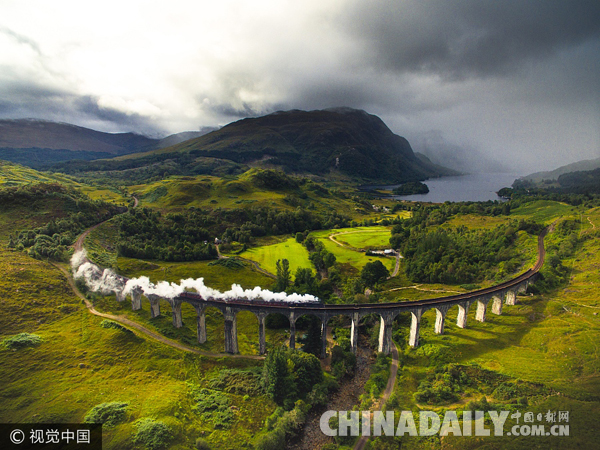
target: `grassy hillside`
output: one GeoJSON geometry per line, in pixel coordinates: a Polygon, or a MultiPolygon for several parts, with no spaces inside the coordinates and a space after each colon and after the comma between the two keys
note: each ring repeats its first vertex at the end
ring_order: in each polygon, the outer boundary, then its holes
{"type": "MultiPolygon", "coordinates": [[[[1,422],[82,422],[89,411],[98,404],[115,401],[129,403],[123,422],[112,428],[105,427],[103,438],[105,448],[131,448],[136,420],[148,417],[162,421],[170,427],[175,448],[192,448],[197,438],[202,437],[218,448],[238,449],[247,444],[263,425],[265,419],[276,407],[265,395],[253,395],[250,399],[241,395],[218,392],[235,410],[231,424],[220,428],[197,411],[195,399],[199,388],[208,387],[210,380],[218,375],[221,369],[255,367],[259,362],[239,359],[213,359],[191,354],[168,347],[144,336],[101,326],[102,318],[92,316],[71,290],[64,275],[50,263],[32,259],[23,253],[5,249],[7,235],[17,226],[30,227],[62,213],[49,203],[38,215],[20,217],[7,210],[0,211],[0,269],[4,275],[0,284],[0,340],[23,332],[36,334],[43,340],[39,346],[14,351],[0,346],[0,396],[3,406],[0,416],[1,422]]],[[[245,268],[228,277],[223,269],[202,264],[153,266],[135,261],[124,260],[117,263],[127,275],[146,274],[154,280],[204,276],[208,283],[222,289],[232,282],[239,282],[248,287],[262,283],[263,275],[245,268]]],[[[165,334],[185,342],[188,335],[195,337],[195,317],[184,307],[185,326],[178,335],[173,335],[169,310],[162,304],[164,316],[150,321],[147,304],[142,311],[135,314],[114,299],[98,297],[97,308],[128,315],[158,331],[168,330],[165,334]]],[[[240,314],[238,324],[240,332],[240,349],[247,354],[256,353],[258,334],[256,318],[240,314]]],[[[209,341],[204,349],[223,351],[223,320],[210,309],[207,315],[209,341]]],[[[282,337],[277,333],[269,331],[269,344],[275,344],[282,337]]]]}
{"type": "Polygon", "coordinates": [[[68,186],[77,188],[82,192],[94,200],[103,200],[109,202],[120,204],[126,204],[129,200],[122,191],[114,187],[100,187],[84,184],[76,181],[73,177],[59,173],[42,172],[22,165],[0,160],[0,188],[8,187],[21,186],[38,183],[59,183],[68,186]]]}
{"type": "MultiPolygon", "coordinates": [[[[380,217],[372,207],[370,202],[341,191],[336,188],[328,189],[318,182],[314,182],[305,178],[284,177],[285,182],[281,185],[264,185],[258,176],[266,172],[260,169],[252,169],[239,175],[222,177],[210,176],[197,176],[173,177],[145,184],[129,186],[128,191],[140,200],[140,205],[165,210],[194,207],[205,209],[226,208],[224,209],[250,208],[257,206],[264,206],[292,211],[299,207],[323,213],[334,211],[358,221],[380,217]]],[[[388,217],[393,217],[397,214],[387,214],[388,217]]]]}

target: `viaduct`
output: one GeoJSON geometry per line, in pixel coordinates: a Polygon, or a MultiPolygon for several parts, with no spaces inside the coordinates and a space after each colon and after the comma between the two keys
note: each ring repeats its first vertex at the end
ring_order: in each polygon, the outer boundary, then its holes
{"type": "MultiPolygon", "coordinates": [[[[544,240],[547,230],[543,230],[538,239],[538,258],[534,266],[522,274],[513,279],[491,287],[458,295],[439,298],[391,303],[330,305],[305,303],[285,303],[255,302],[240,300],[224,300],[206,299],[195,293],[186,292],[173,299],[166,299],[172,307],[173,325],[177,328],[183,327],[181,309],[182,302],[190,303],[197,311],[197,335],[199,344],[207,341],[205,318],[206,307],[215,307],[224,314],[225,351],[233,354],[238,353],[237,330],[237,314],[241,311],[250,311],[257,316],[259,328],[259,354],[266,354],[265,319],[270,314],[282,314],[290,320],[290,347],[295,349],[296,335],[296,320],[303,315],[313,315],[319,318],[322,324],[322,358],[326,351],[326,324],[331,317],[342,315],[351,318],[351,348],[354,353],[357,348],[359,322],[365,315],[374,314],[380,315],[379,351],[388,355],[392,347],[392,328],[395,317],[402,313],[410,313],[412,318],[409,339],[409,346],[418,347],[421,317],[427,311],[433,308],[436,312],[435,333],[443,334],[446,316],[451,307],[458,307],[457,326],[461,328],[467,328],[467,315],[470,308],[476,307],[476,320],[484,323],[490,302],[492,314],[500,315],[504,304],[514,306],[517,302],[517,294],[526,291],[529,284],[534,282],[543,264],[545,255],[544,240]]],[[[159,297],[151,294],[144,294],[150,302],[152,318],[160,315],[159,297]]],[[[142,306],[142,291],[134,291],[131,296],[133,310],[139,310],[142,306]]],[[[122,301],[126,298],[120,293],[116,293],[117,300],[122,301]]]]}

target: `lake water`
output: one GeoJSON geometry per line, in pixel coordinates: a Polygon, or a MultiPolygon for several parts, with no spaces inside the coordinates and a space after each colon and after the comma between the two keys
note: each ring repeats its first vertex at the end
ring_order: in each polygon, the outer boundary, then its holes
{"type": "MultiPolygon", "coordinates": [[[[403,200],[442,203],[448,201],[452,202],[475,201],[502,200],[497,196],[496,192],[503,187],[510,187],[515,180],[521,176],[517,174],[497,173],[480,173],[460,176],[445,177],[426,180],[424,182],[429,188],[430,192],[426,194],[421,194],[398,196],[392,196],[391,198],[403,200]]],[[[390,190],[400,185],[390,185],[388,186],[368,186],[368,188],[390,190]]]]}

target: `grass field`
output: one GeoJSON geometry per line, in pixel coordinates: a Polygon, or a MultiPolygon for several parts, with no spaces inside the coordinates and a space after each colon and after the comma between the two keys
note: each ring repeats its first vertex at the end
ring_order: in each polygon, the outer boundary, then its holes
{"type": "Polygon", "coordinates": [[[80,184],[77,183],[69,177],[61,174],[52,174],[38,171],[25,166],[0,160],[0,187],[24,185],[34,183],[54,183],[58,182],[63,184],[75,186],[80,184]]]}
{"type": "Polygon", "coordinates": [[[390,231],[392,227],[375,226],[373,227],[360,227],[360,229],[353,229],[349,231],[345,231],[333,232],[331,236],[336,240],[350,247],[361,249],[378,249],[389,248],[390,231]]]}
{"type": "Polygon", "coordinates": [[[549,224],[555,220],[560,218],[564,218],[577,215],[577,208],[563,203],[547,200],[538,200],[524,205],[511,211],[511,217],[522,218],[528,218],[542,223],[549,224]]]}
{"type": "Polygon", "coordinates": [[[282,242],[270,245],[257,247],[252,248],[240,254],[241,257],[257,262],[262,268],[273,274],[276,274],[276,262],[281,259],[288,259],[290,266],[290,271],[293,275],[298,268],[314,268],[308,257],[308,252],[303,245],[296,242],[295,238],[289,238],[282,242]]]}
{"type": "Polygon", "coordinates": [[[469,229],[491,229],[509,220],[509,217],[505,216],[482,216],[474,214],[457,214],[444,223],[441,227],[453,227],[464,226],[469,229]]]}
{"type": "MultiPolygon", "coordinates": [[[[324,230],[312,232],[311,235],[320,240],[328,251],[334,254],[338,263],[344,264],[348,264],[357,270],[361,270],[365,264],[379,259],[391,272],[395,266],[395,258],[389,257],[378,257],[368,256],[363,252],[344,247],[337,244],[329,239],[329,235],[340,233],[350,233],[355,231],[367,234],[371,237],[372,241],[381,242],[387,237],[389,241],[390,232],[388,227],[358,227],[354,228],[346,228],[331,230],[324,230]],[[370,232],[371,228],[378,230],[370,232]]],[[[344,237],[351,235],[349,234],[343,234],[344,237]]]]}
{"type": "MultiPolygon", "coordinates": [[[[188,382],[203,387],[223,368],[247,368],[262,364],[258,361],[228,358],[210,358],[170,348],[146,337],[99,326],[102,319],[90,314],[70,289],[62,273],[50,264],[4,248],[8,233],[41,224],[62,214],[59,205],[50,203],[35,211],[20,207],[0,213],[0,339],[23,332],[38,334],[43,340],[40,346],[13,351],[0,347],[0,422],[81,422],[90,408],[102,402],[123,401],[130,403],[124,422],[103,432],[105,449],[138,448],[132,443],[133,421],[149,416],[167,423],[174,432],[173,449],[192,449],[196,438],[202,436],[215,448],[249,448],[254,437],[276,407],[267,397],[226,394],[236,414],[231,429],[220,429],[197,413],[188,382]]],[[[531,387],[524,404],[501,407],[523,412],[570,411],[571,436],[567,438],[523,437],[460,438],[448,437],[411,438],[403,442],[403,449],[464,449],[597,448],[598,433],[595,421],[600,413],[600,296],[600,208],[585,211],[555,202],[538,201],[514,210],[509,218],[531,218],[548,223],[564,217],[579,217],[582,242],[574,255],[562,262],[570,269],[570,283],[547,295],[521,296],[517,306],[505,306],[500,317],[488,310],[486,323],[475,321],[475,307],[470,308],[466,330],[456,327],[457,307],[448,311],[444,335],[434,334],[435,312],[429,309],[422,317],[419,348],[407,349],[410,315],[400,314],[394,326],[394,336],[400,347],[401,365],[393,400],[386,409],[405,410],[432,409],[442,413],[445,409],[465,409],[468,402],[486,396],[491,403],[501,402],[490,389],[471,386],[463,391],[459,402],[431,405],[417,403],[412,395],[429,373],[445,363],[476,364],[514,383],[526,383],[531,387]]],[[[274,281],[248,264],[236,270],[204,262],[169,263],[117,257],[112,245],[117,231],[108,224],[92,232],[85,244],[99,263],[112,266],[125,276],[149,276],[153,281],[203,277],[207,285],[224,291],[236,282],[247,288],[258,286],[269,288],[274,281]]],[[[113,296],[97,297],[94,304],[99,310],[128,317],[170,338],[207,351],[222,352],[224,345],[224,324],[222,312],[210,307],[206,314],[208,342],[199,346],[196,337],[196,313],[190,305],[182,305],[183,328],[173,328],[170,305],[161,301],[161,316],[151,320],[148,301],[144,298],[142,311],[132,312],[129,300],[119,304],[113,296]]],[[[358,270],[368,261],[380,259],[392,270],[395,260],[371,257],[330,241],[329,235],[342,232],[336,240],[352,247],[383,244],[389,237],[388,227],[362,227],[313,232],[340,261],[358,270]]],[[[401,269],[399,276],[382,283],[383,297],[389,300],[428,298],[465,291],[461,286],[411,284],[401,269]]],[[[275,260],[285,257],[294,265],[311,267],[305,249],[291,238],[280,241],[269,237],[270,244],[249,250],[263,267],[274,272],[275,260]]],[[[258,354],[258,321],[254,315],[244,311],[237,316],[240,354],[258,354]]],[[[520,232],[517,244],[523,261],[522,272],[536,259],[536,237],[520,232]]],[[[474,228],[490,228],[506,218],[489,218],[469,215],[453,217],[449,223],[474,228]]],[[[267,329],[267,346],[284,342],[288,332],[267,329]]],[[[547,247],[560,247],[561,239],[556,232],[547,237],[547,247]]],[[[119,192],[92,189],[92,196],[110,196],[119,192]]],[[[377,332],[362,326],[361,333],[377,332]]],[[[488,279],[481,287],[494,283],[488,279]]]]}

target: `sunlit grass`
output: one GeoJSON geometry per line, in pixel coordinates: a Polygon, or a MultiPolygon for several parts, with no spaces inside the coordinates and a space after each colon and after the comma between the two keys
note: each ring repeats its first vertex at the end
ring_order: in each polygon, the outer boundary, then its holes
{"type": "Polygon", "coordinates": [[[257,262],[262,268],[273,274],[276,274],[276,264],[279,259],[288,259],[290,266],[290,271],[293,275],[298,268],[314,268],[308,257],[308,252],[304,246],[296,241],[295,238],[290,238],[280,243],[252,248],[240,254],[241,257],[257,262]]]}

